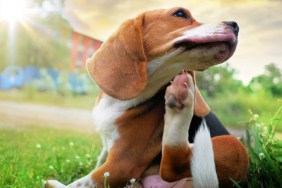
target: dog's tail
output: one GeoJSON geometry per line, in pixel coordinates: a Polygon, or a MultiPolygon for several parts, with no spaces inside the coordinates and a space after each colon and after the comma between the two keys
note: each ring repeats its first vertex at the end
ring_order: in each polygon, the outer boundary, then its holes
{"type": "Polygon", "coordinates": [[[191,170],[193,179],[193,183],[194,187],[198,188],[214,188],[219,187],[219,185],[215,166],[214,155],[209,129],[208,129],[205,121],[204,119],[197,133],[196,134],[194,141],[193,154],[192,159],[191,170]]]}

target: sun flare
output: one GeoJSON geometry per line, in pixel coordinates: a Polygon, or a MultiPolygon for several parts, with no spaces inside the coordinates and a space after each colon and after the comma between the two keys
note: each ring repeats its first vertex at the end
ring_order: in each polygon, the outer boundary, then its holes
{"type": "Polygon", "coordinates": [[[0,21],[5,21],[9,23],[13,23],[17,21],[21,21],[24,17],[26,13],[27,9],[26,3],[25,0],[0,0],[0,21]]]}

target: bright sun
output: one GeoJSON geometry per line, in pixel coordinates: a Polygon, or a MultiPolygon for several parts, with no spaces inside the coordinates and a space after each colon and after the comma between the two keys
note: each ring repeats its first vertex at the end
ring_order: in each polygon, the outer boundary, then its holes
{"type": "Polygon", "coordinates": [[[0,21],[5,21],[9,23],[14,23],[14,22],[22,20],[26,14],[27,8],[25,0],[0,0],[0,21]]]}

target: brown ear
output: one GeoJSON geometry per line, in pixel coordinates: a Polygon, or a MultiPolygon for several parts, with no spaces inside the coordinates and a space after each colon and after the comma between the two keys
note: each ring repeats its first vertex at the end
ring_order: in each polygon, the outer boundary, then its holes
{"type": "Polygon", "coordinates": [[[142,37],[142,27],[143,17],[141,14],[138,18],[129,20],[120,26],[119,30],[110,37],[91,58],[87,59],[87,65],[88,71],[93,80],[94,80],[105,93],[119,100],[126,100],[137,97],[145,88],[147,83],[147,77],[146,70],[147,60],[144,51],[142,37]]]}
{"type": "Polygon", "coordinates": [[[196,76],[195,72],[191,72],[191,74],[194,80],[195,86],[195,101],[194,114],[199,117],[203,117],[207,115],[210,111],[210,108],[209,107],[201,95],[201,94],[197,86],[196,81],[196,76]]]}

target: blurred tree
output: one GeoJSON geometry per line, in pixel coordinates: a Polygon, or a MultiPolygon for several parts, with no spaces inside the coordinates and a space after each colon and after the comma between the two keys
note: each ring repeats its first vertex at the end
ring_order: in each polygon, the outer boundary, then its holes
{"type": "Polygon", "coordinates": [[[202,72],[197,72],[197,79],[198,85],[201,91],[202,91],[209,97],[215,97],[220,94],[222,95],[226,95],[228,93],[235,92],[239,89],[243,87],[243,85],[241,81],[235,79],[234,76],[236,72],[237,71],[228,64],[224,64],[224,65],[211,68],[202,72]]]}
{"type": "Polygon", "coordinates": [[[252,79],[249,85],[252,91],[256,92],[258,90],[265,90],[267,93],[267,91],[271,93],[273,97],[282,97],[282,74],[281,70],[276,64],[272,63],[269,64],[265,66],[265,70],[263,74],[255,77],[252,79]]]}

